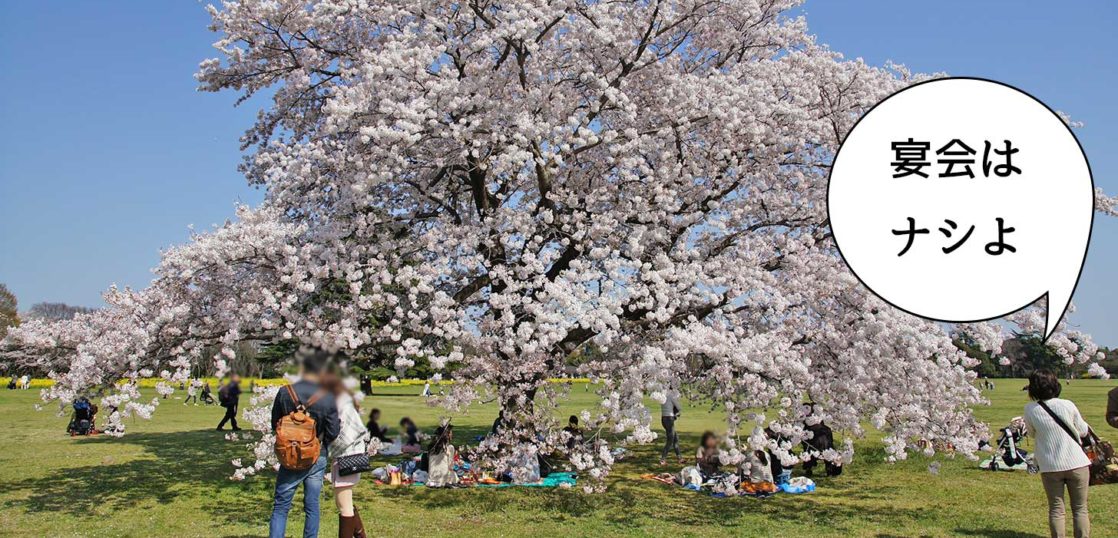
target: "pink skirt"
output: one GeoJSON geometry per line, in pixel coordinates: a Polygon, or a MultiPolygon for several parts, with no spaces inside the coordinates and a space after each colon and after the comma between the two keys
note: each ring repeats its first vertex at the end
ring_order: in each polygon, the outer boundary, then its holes
{"type": "Polygon", "coordinates": [[[331,481],[334,487],[353,487],[360,481],[360,474],[343,475],[339,476],[338,471],[338,465],[337,461],[334,461],[331,468],[331,481]]]}

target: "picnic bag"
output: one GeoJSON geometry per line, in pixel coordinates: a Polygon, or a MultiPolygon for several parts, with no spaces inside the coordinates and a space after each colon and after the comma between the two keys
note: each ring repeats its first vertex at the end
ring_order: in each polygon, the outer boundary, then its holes
{"type": "Polygon", "coordinates": [[[296,407],[292,412],[281,418],[276,427],[276,438],[274,448],[277,459],[283,468],[291,470],[305,470],[313,466],[318,459],[321,452],[321,445],[317,435],[315,419],[307,412],[307,407],[313,405],[322,395],[321,391],[316,392],[305,405],[301,403],[292,385],[288,384],[285,387],[296,407]]]}
{"type": "Polygon", "coordinates": [[[1094,431],[1089,428],[1087,434],[1080,437],[1042,401],[1037,402],[1055,421],[1058,425],[1082,447],[1090,462],[1089,467],[1089,485],[1093,486],[1114,483],[1118,483],[1118,460],[1113,447],[1109,442],[1101,440],[1094,431]]]}
{"type": "Polygon", "coordinates": [[[1087,440],[1089,446],[1085,446],[1085,451],[1091,462],[1090,473],[1090,485],[1098,485],[1114,483],[1118,483],[1118,458],[1113,447],[1110,442],[1100,439],[1093,430],[1089,430],[1087,440]]]}

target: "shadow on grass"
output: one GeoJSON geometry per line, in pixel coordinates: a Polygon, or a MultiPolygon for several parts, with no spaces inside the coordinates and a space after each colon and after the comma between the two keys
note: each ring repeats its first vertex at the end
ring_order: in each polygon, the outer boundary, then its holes
{"type": "MultiPolygon", "coordinates": [[[[617,479],[608,479],[608,493],[588,496],[579,490],[525,488],[489,489],[433,490],[422,488],[374,488],[371,495],[428,510],[447,510],[461,514],[500,514],[506,512],[530,512],[534,517],[562,523],[577,523],[582,519],[596,518],[621,531],[642,531],[651,522],[669,523],[685,527],[722,527],[733,536],[745,526],[758,524],[758,520],[826,529],[832,532],[852,532],[865,529],[867,518],[872,517],[871,527],[888,528],[935,517],[932,508],[908,508],[891,505],[888,498],[902,493],[889,486],[870,486],[845,479],[816,478],[825,495],[780,495],[765,500],[747,497],[718,498],[649,480],[634,479],[643,472],[660,472],[658,447],[640,447],[615,466],[613,472],[617,479]]],[[[662,468],[676,470],[677,466],[662,468]]]]}
{"type": "MultiPolygon", "coordinates": [[[[656,521],[685,526],[725,527],[733,535],[733,529],[768,521],[848,533],[869,528],[889,529],[936,518],[935,508],[899,507],[890,501],[904,495],[897,487],[865,483],[854,476],[818,479],[820,493],[800,496],[780,495],[769,499],[717,498],[652,481],[631,478],[643,472],[658,471],[659,451],[654,447],[640,447],[616,465],[606,494],[591,496],[575,490],[525,488],[437,490],[421,488],[358,487],[358,503],[373,497],[411,509],[438,511],[458,521],[507,514],[574,524],[593,517],[619,530],[638,530],[656,521]]],[[[83,444],[141,446],[144,454],[132,461],[56,469],[43,476],[15,481],[4,486],[18,498],[4,502],[4,507],[36,513],[54,513],[85,520],[110,516],[118,510],[132,510],[178,501],[195,502],[201,511],[224,524],[262,526],[271,508],[271,492],[274,482],[270,472],[245,482],[229,481],[231,459],[245,456],[244,442],[229,442],[212,430],[164,433],[131,433],[122,438],[96,437],[78,441],[83,444]]],[[[958,535],[988,538],[1007,538],[1021,534],[1002,530],[955,529],[958,535]]],[[[459,440],[466,441],[484,432],[485,428],[461,428],[459,440]]],[[[331,513],[332,495],[328,486],[321,502],[326,518],[331,513]]],[[[378,459],[398,464],[401,456],[378,459]]],[[[296,498],[295,513],[302,502],[296,498]]]]}
{"type": "Polygon", "coordinates": [[[21,498],[4,502],[4,508],[18,508],[31,513],[58,513],[81,519],[102,517],[115,511],[172,502],[180,497],[201,499],[203,510],[229,523],[252,524],[260,522],[260,514],[270,508],[272,481],[238,482],[228,480],[233,470],[229,460],[245,455],[244,442],[228,442],[218,432],[208,430],[166,433],[131,433],[121,438],[99,436],[77,441],[83,444],[102,445],[134,445],[144,448],[144,456],[122,463],[115,463],[108,456],[103,464],[55,469],[44,476],[11,482],[4,487],[21,498]]]}
{"type": "Polygon", "coordinates": [[[1023,533],[1018,531],[1002,530],[972,529],[965,529],[959,528],[954,530],[960,536],[986,538],[1045,538],[1046,535],[1031,533],[1023,533]]]}

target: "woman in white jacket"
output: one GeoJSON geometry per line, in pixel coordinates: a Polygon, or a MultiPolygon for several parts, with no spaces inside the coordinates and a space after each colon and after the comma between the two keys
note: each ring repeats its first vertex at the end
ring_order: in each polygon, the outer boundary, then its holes
{"type": "Polygon", "coordinates": [[[1061,383],[1054,373],[1045,369],[1038,369],[1031,375],[1027,389],[1032,402],[1025,406],[1024,420],[1035,443],[1034,455],[1048,501],[1050,534],[1054,538],[1063,538],[1065,534],[1065,489],[1070,499],[1070,504],[1073,514],[1074,537],[1079,538],[1089,538],[1090,526],[1088,509],[1089,461],[1080,443],[1080,438],[1088,434],[1089,427],[1074,404],[1070,401],[1058,398],[1061,391],[1061,383]]]}
{"type": "Polygon", "coordinates": [[[353,489],[360,479],[360,474],[338,475],[338,458],[366,452],[369,435],[353,395],[339,377],[333,375],[323,377],[322,388],[334,394],[340,423],[340,431],[338,437],[329,445],[329,455],[333,460],[331,468],[331,481],[334,487],[336,504],[339,511],[339,538],[365,538],[365,534],[360,516],[353,502],[353,489]]]}

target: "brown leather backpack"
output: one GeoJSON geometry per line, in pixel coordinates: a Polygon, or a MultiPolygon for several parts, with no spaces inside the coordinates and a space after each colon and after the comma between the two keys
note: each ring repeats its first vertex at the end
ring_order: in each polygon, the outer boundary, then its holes
{"type": "Polygon", "coordinates": [[[292,385],[288,384],[286,388],[295,406],[295,410],[280,419],[276,428],[276,437],[274,450],[281,467],[291,470],[306,470],[313,466],[318,459],[321,452],[321,445],[317,435],[315,419],[307,412],[307,407],[312,405],[323,395],[322,391],[316,392],[305,405],[301,403],[292,385]]]}

